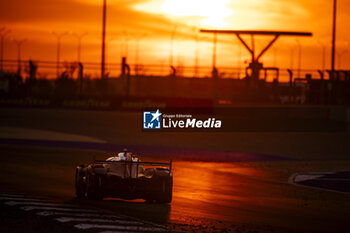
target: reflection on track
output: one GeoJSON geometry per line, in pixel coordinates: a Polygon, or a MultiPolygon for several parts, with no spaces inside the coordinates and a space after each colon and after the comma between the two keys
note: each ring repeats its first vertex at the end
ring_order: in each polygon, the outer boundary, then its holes
{"type": "Polygon", "coordinates": [[[179,218],[192,215],[201,218],[208,218],[218,220],[225,220],[232,221],[235,217],[237,220],[237,215],[235,211],[241,208],[246,208],[252,200],[252,196],[262,189],[262,184],[252,179],[260,176],[259,170],[248,167],[243,167],[239,164],[229,163],[189,162],[174,162],[174,190],[172,207],[169,219],[175,221],[179,218]]]}
{"type": "Polygon", "coordinates": [[[58,222],[72,225],[75,229],[88,230],[94,232],[115,232],[119,231],[128,232],[172,232],[172,230],[164,226],[145,221],[135,218],[123,215],[112,214],[101,210],[89,208],[82,208],[78,205],[61,203],[44,198],[38,198],[28,197],[18,194],[0,193],[0,200],[5,205],[18,207],[20,209],[26,211],[30,211],[40,216],[52,217],[58,222]]]}

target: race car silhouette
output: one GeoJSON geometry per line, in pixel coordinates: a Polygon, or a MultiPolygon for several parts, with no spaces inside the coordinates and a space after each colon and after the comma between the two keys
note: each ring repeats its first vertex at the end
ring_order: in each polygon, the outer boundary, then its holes
{"type": "Polygon", "coordinates": [[[130,152],[126,150],[110,157],[104,161],[95,160],[94,162],[88,165],[80,165],[76,167],[75,182],[76,197],[80,198],[97,199],[102,199],[106,197],[119,198],[130,200],[135,199],[143,199],[149,202],[166,203],[170,203],[172,200],[173,178],[172,170],[172,162],[167,163],[153,162],[142,162],[130,152]]]}

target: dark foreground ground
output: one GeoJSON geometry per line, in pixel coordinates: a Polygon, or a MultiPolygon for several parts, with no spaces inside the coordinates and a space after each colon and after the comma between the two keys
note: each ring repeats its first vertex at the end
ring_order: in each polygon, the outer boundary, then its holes
{"type": "MultiPolygon", "coordinates": [[[[348,211],[350,207],[350,195],[342,194],[289,184],[291,174],[307,172],[342,170],[350,170],[349,150],[349,135],[345,133],[189,133],[178,134],[170,133],[163,135],[141,133],[135,125],[139,118],[136,114],[83,112],[43,111],[10,109],[1,111],[1,126],[49,130],[57,132],[71,133],[94,137],[113,143],[144,146],[153,145],[210,150],[215,161],[215,151],[235,151],[247,153],[271,154],[288,160],[229,162],[217,162],[200,161],[200,157],[193,158],[189,161],[182,157],[174,160],[174,195],[172,205],[146,204],[142,200],[128,201],[113,199],[101,201],[75,200],[74,195],[74,169],[77,164],[91,161],[93,157],[104,159],[107,153],[100,152],[27,146],[1,145],[0,192],[5,193],[18,193],[29,196],[38,196],[65,203],[75,204],[85,208],[96,208],[100,211],[109,211],[116,215],[125,215],[163,225],[175,230],[201,232],[223,232],[227,231],[238,232],[348,232],[348,211]],[[131,124],[120,124],[123,120],[131,124]]],[[[35,211],[25,212],[16,206],[7,206],[1,201],[1,232],[38,232],[80,232],[73,224],[62,224],[49,217],[38,217],[35,211]]],[[[101,229],[89,229],[82,232],[101,232],[101,229]]]]}

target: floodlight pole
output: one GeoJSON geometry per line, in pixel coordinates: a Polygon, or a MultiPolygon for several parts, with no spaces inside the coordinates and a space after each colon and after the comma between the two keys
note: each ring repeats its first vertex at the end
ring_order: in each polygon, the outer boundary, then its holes
{"type": "Polygon", "coordinates": [[[104,79],[105,75],[105,45],[106,23],[106,0],[103,0],[103,12],[102,29],[102,46],[101,63],[101,79],[104,79]]]}
{"type": "Polygon", "coordinates": [[[25,39],[21,39],[23,40],[14,40],[15,44],[16,43],[18,51],[16,52],[18,52],[17,57],[18,67],[18,71],[20,74],[21,70],[21,48],[22,44],[27,40],[25,39]]]}
{"type": "Polygon", "coordinates": [[[124,37],[124,43],[125,41],[124,48],[123,57],[126,57],[127,59],[128,55],[129,41],[129,35],[127,31],[126,30],[122,30],[124,31],[122,32],[124,37]]]}
{"type": "Polygon", "coordinates": [[[332,66],[331,69],[333,73],[335,70],[335,58],[336,36],[336,12],[337,0],[334,0],[333,9],[333,24],[332,41],[332,59],[331,64],[332,66]]]}
{"type": "Polygon", "coordinates": [[[213,43],[213,66],[212,64],[213,68],[213,72],[215,70],[216,66],[216,55],[217,39],[217,34],[218,33],[214,32],[213,43]]]}
{"type": "Polygon", "coordinates": [[[338,52],[336,53],[338,64],[338,69],[341,69],[341,61],[344,54],[347,53],[349,45],[349,43],[347,43],[347,45],[345,49],[340,52],[339,53],[339,49],[338,52]]]}
{"type": "Polygon", "coordinates": [[[170,48],[169,59],[169,66],[172,67],[173,67],[173,56],[174,44],[174,40],[176,32],[177,26],[178,26],[177,23],[174,27],[174,28],[171,34],[170,48]]]}
{"type": "Polygon", "coordinates": [[[10,33],[10,30],[8,30],[4,27],[0,28],[1,45],[0,46],[1,46],[0,57],[0,70],[3,70],[3,64],[4,48],[4,40],[7,34],[10,33]]]}
{"type": "Polygon", "coordinates": [[[58,79],[60,75],[60,56],[61,42],[61,38],[69,33],[65,32],[60,34],[55,32],[52,32],[52,33],[57,39],[57,51],[56,56],[57,54],[56,61],[56,74],[58,79]]]}
{"type": "Polygon", "coordinates": [[[326,46],[327,48],[326,44],[322,43],[322,41],[318,39],[318,42],[322,49],[322,71],[325,71],[326,57],[326,46]]]}
{"type": "Polygon", "coordinates": [[[302,47],[300,42],[297,38],[296,43],[297,41],[298,51],[298,77],[301,78],[301,67],[302,51],[302,47]]]}
{"type": "Polygon", "coordinates": [[[290,70],[293,70],[294,64],[294,46],[290,46],[290,70]]]}
{"type": "Polygon", "coordinates": [[[238,51],[238,58],[239,56],[238,61],[238,66],[237,66],[239,70],[238,73],[238,77],[240,80],[241,72],[241,68],[242,54],[242,47],[237,44],[238,48],[239,46],[238,51]]]}
{"type": "Polygon", "coordinates": [[[195,41],[196,45],[195,50],[195,59],[194,63],[195,67],[194,70],[194,77],[198,77],[199,60],[199,36],[198,32],[199,32],[197,28],[194,28],[195,34],[195,41]]]}
{"type": "Polygon", "coordinates": [[[138,76],[139,64],[139,44],[141,39],[146,36],[146,33],[145,33],[138,35],[132,34],[133,38],[134,36],[135,42],[135,72],[136,76],[138,76]]]}
{"type": "Polygon", "coordinates": [[[88,34],[87,32],[81,34],[73,33],[72,35],[77,38],[77,61],[80,62],[81,62],[81,46],[82,38],[88,34]]]}

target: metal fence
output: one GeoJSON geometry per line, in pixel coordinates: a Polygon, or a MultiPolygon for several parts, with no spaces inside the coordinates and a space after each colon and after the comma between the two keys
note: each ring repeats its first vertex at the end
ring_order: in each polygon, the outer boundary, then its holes
{"type": "MultiPolygon", "coordinates": [[[[79,78],[79,67],[77,62],[62,61],[58,64],[54,61],[35,61],[34,59],[33,63],[36,67],[36,78],[43,79],[54,79],[63,74],[70,76],[72,78],[79,78]]],[[[163,64],[128,64],[131,76],[148,76],[165,77],[173,75],[174,71],[170,66],[163,64]]],[[[174,67],[176,71],[175,77],[194,78],[208,78],[212,77],[213,68],[208,66],[199,66],[201,67],[179,65],[174,67]]],[[[3,71],[11,73],[18,73],[25,78],[30,76],[30,68],[29,61],[7,60],[3,60],[3,71]]],[[[238,79],[242,79],[246,77],[246,70],[242,67],[221,67],[217,67],[219,78],[238,79]]],[[[83,62],[83,78],[100,78],[100,74],[101,64],[94,62],[83,62]]],[[[293,75],[292,79],[299,78],[304,78],[310,74],[312,79],[321,79],[320,73],[317,70],[305,69],[300,70],[296,69],[292,69],[293,75]]],[[[112,78],[118,78],[122,73],[122,63],[106,63],[106,76],[112,78]]],[[[278,76],[278,82],[290,82],[290,74],[287,69],[279,69],[278,76]]],[[[272,71],[266,71],[265,74],[262,70],[261,77],[266,79],[267,82],[272,82],[276,77],[276,73],[272,71]]],[[[325,78],[327,78],[327,73],[325,73],[325,78]]]]}

